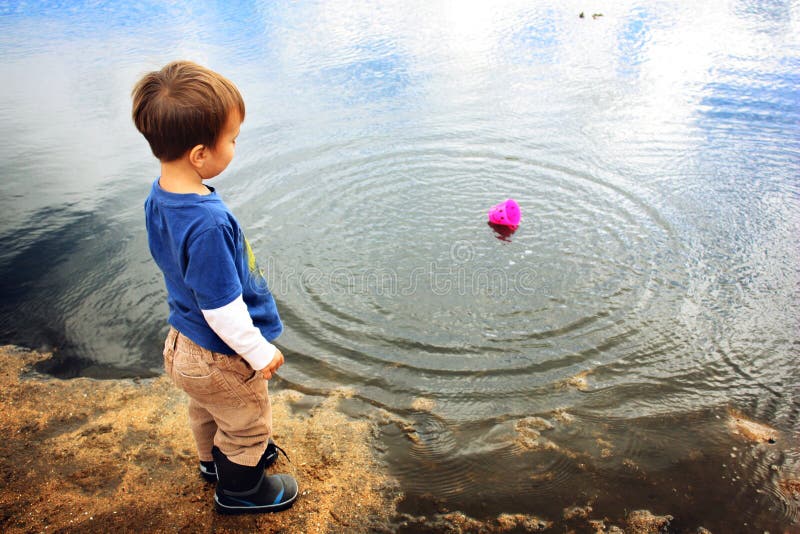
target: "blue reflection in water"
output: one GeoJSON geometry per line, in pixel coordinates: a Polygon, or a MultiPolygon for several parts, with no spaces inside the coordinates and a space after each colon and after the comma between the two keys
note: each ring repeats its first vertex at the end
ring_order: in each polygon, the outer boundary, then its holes
{"type": "Polygon", "coordinates": [[[557,59],[561,42],[559,26],[561,22],[560,18],[555,10],[549,9],[535,14],[534,20],[523,26],[512,34],[510,54],[520,62],[530,63],[553,64],[557,59]]]}
{"type": "Polygon", "coordinates": [[[627,22],[623,25],[618,38],[619,67],[617,72],[621,76],[636,76],[639,71],[638,67],[646,58],[646,47],[651,38],[652,26],[656,16],[657,6],[636,6],[627,16],[627,22]]]}
{"type": "Polygon", "coordinates": [[[155,49],[161,51],[184,48],[187,39],[202,43],[201,47],[224,46],[228,53],[245,59],[268,49],[272,30],[280,26],[279,16],[282,12],[279,3],[238,0],[230,2],[167,2],[144,0],[140,2],[46,1],[22,2],[8,2],[0,7],[3,26],[24,32],[33,42],[27,47],[20,47],[12,34],[0,37],[0,50],[11,51],[15,55],[34,52],[38,49],[32,43],[54,49],[61,42],[72,42],[82,39],[90,39],[95,42],[102,40],[126,40],[137,36],[135,46],[143,50],[155,49]]]}
{"type": "Polygon", "coordinates": [[[796,128],[800,120],[800,62],[797,58],[784,58],[778,72],[767,72],[756,70],[745,70],[717,69],[714,75],[722,81],[713,81],[706,85],[700,108],[704,119],[699,122],[705,129],[714,130],[722,126],[727,126],[742,133],[756,133],[763,128],[775,128],[774,134],[784,137],[796,146],[798,141],[796,128]]]}
{"type": "Polygon", "coordinates": [[[0,16],[4,17],[4,23],[9,24],[17,23],[54,24],[61,26],[59,33],[52,36],[58,39],[82,37],[87,31],[98,32],[101,36],[110,30],[117,31],[121,29],[135,29],[150,26],[155,27],[176,16],[176,11],[170,3],[153,1],[131,2],[114,2],[68,1],[52,1],[4,2],[0,7],[0,16]]]}
{"type": "Polygon", "coordinates": [[[314,75],[321,85],[331,88],[332,96],[339,96],[347,104],[376,102],[389,99],[401,98],[411,83],[411,77],[408,70],[408,59],[391,43],[383,41],[361,43],[352,49],[351,53],[356,59],[341,65],[326,67],[320,70],[314,75]]]}

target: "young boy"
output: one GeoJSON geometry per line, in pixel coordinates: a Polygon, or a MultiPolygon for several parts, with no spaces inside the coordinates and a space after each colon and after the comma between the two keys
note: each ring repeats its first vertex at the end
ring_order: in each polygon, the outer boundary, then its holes
{"type": "Polygon", "coordinates": [[[213,189],[202,182],[222,173],[234,156],[235,143],[246,111],[240,92],[227,78],[192,62],[176,61],[144,76],[133,89],[133,121],[161,163],[161,176],[155,180],[145,204],[146,224],[151,254],[164,275],[168,296],[170,330],[165,343],[164,358],[166,372],[189,397],[189,422],[197,445],[201,474],[209,480],[218,479],[214,501],[219,512],[232,514],[273,512],[291,507],[299,493],[296,481],[289,475],[265,475],[264,469],[277,459],[277,448],[270,438],[272,421],[267,382],[284,362],[283,354],[271,343],[283,329],[273,298],[237,221],[213,189]]]}

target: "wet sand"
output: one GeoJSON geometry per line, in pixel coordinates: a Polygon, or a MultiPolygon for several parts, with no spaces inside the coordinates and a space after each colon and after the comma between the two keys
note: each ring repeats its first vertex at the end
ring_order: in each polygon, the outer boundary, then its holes
{"type": "MultiPolygon", "coordinates": [[[[615,522],[598,513],[591,500],[565,507],[550,517],[538,514],[506,514],[480,519],[439,506],[409,508],[379,451],[383,448],[378,441],[381,424],[400,424],[391,417],[350,417],[341,409],[349,394],[345,391],[322,398],[287,390],[272,393],[275,439],[289,454],[291,462],[282,457],[269,471],[288,472],[297,477],[302,494],[291,511],[261,516],[221,516],[213,511],[213,486],[199,478],[193,443],[186,420],[185,396],[164,377],[138,380],[55,379],[32,371],[34,365],[50,355],[5,345],[0,352],[0,532],[108,532],[112,531],[263,532],[337,533],[342,532],[486,532],[550,532],[651,533],[675,531],[671,515],[631,509],[615,522]]],[[[731,412],[727,423],[731,432],[745,443],[769,443],[781,438],[774,429],[748,419],[739,412],[731,412]]],[[[522,419],[515,427],[525,450],[551,449],[541,435],[552,426],[540,417],[522,419]]],[[[800,500],[800,483],[795,476],[782,476],[780,486],[789,501],[800,500]]],[[[695,523],[691,532],[709,532],[695,523]]]]}

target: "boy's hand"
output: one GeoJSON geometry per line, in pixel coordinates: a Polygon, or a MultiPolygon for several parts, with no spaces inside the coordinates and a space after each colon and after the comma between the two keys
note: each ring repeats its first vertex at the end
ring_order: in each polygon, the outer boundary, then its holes
{"type": "Polygon", "coordinates": [[[281,351],[276,348],[275,354],[270,364],[262,369],[262,373],[265,379],[268,380],[272,378],[274,374],[277,370],[284,362],[284,357],[281,351]]]}

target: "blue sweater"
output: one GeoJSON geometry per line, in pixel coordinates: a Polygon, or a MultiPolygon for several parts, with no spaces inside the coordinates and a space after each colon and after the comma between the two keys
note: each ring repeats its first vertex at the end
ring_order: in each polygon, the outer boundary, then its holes
{"type": "Polygon", "coordinates": [[[157,178],[145,203],[145,214],[150,252],[164,275],[168,295],[169,323],[179,331],[200,346],[212,351],[227,354],[235,353],[209,327],[200,311],[218,308],[228,304],[241,294],[255,325],[269,342],[280,336],[283,328],[274,299],[261,272],[258,268],[254,255],[235,217],[211,187],[209,195],[171,193],[161,189],[157,178]]]}

